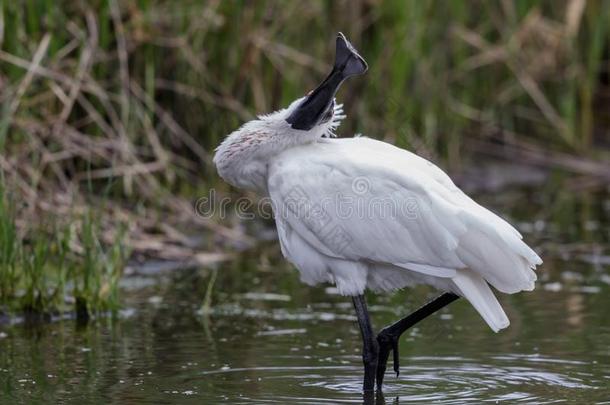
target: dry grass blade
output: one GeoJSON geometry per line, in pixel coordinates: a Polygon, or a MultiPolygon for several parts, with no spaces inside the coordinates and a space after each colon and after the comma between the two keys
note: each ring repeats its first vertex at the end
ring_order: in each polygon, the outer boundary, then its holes
{"type": "Polygon", "coordinates": [[[133,95],[145,104],[152,104],[157,115],[168,129],[175,135],[189,148],[196,154],[203,163],[211,164],[211,158],[201,145],[175,121],[171,114],[164,109],[155,101],[150,99],[139,85],[134,82],[130,82],[130,88],[133,95]]]}
{"type": "Polygon", "coordinates": [[[519,161],[538,166],[559,168],[575,174],[581,175],[604,180],[606,182],[610,182],[610,172],[606,163],[557,152],[550,152],[541,148],[536,145],[514,140],[510,142],[510,138],[503,138],[503,145],[487,141],[475,140],[469,141],[472,147],[481,153],[505,158],[510,156],[510,160],[519,159],[519,161]]]}
{"type": "Polygon", "coordinates": [[[69,87],[69,91],[65,98],[64,107],[59,116],[54,129],[55,133],[58,133],[62,128],[71,113],[74,104],[81,91],[82,83],[91,67],[92,58],[95,52],[98,40],[98,30],[96,21],[91,11],[86,12],[86,18],[89,34],[85,45],[82,50],[74,79],[69,87]]]}
{"type": "Polygon", "coordinates": [[[127,121],[127,117],[129,116],[129,85],[130,81],[129,77],[128,56],[126,41],[125,36],[125,31],[121,19],[121,13],[116,0],[109,0],[110,10],[115,30],[117,42],[117,50],[119,61],[119,73],[121,85],[121,108],[123,121],[127,121]]]}
{"type": "MultiPolygon", "coordinates": [[[[517,79],[519,84],[531,98],[549,123],[557,129],[559,135],[565,140],[569,140],[569,129],[564,120],[549,101],[536,81],[528,71],[527,66],[522,66],[513,56],[514,52],[510,52],[511,42],[520,36],[519,31],[504,45],[500,45],[492,46],[485,41],[481,35],[475,32],[468,30],[463,27],[454,27],[453,32],[465,41],[480,50],[480,53],[467,59],[462,68],[466,70],[470,70],[494,63],[502,63],[506,65],[517,79]]],[[[522,30],[525,30],[527,26],[535,23],[527,21],[538,21],[539,15],[535,8],[525,20],[522,30]]]]}
{"type": "Polygon", "coordinates": [[[9,106],[9,119],[15,114],[21,102],[23,96],[30,85],[35,74],[39,67],[41,62],[47,51],[51,38],[51,34],[45,34],[40,42],[31,62],[28,64],[27,71],[17,88],[15,95],[9,106]]]}
{"type": "Polygon", "coordinates": [[[548,122],[558,130],[558,134],[565,139],[569,139],[569,131],[565,122],[555,109],[541,90],[537,83],[533,79],[526,71],[520,69],[511,63],[509,65],[515,74],[520,83],[536,104],[548,122]]]}
{"type": "Polygon", "coordinates": [[[581,24],[584,11],[585,12],[586,0],[570,0],[567,5],[566,10],[566,29],[569,36],[573,37],[577,34],[581,24]]]}

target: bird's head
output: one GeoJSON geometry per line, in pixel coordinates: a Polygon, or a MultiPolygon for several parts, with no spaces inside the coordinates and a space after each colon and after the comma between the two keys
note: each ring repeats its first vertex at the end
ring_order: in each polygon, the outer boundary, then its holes
{"type": "Polygon", "coordinates": [[[252,184],[259,184],[261,178],[250,181],[245,174],[251,177],[260,177],[262,172],[260,165],[266,165],[269,158],[291,147],[314,142],[323,137],[332,137],[344,116],[341,104],[336,103],[335,96],[340,86],[348,77],[363,74],[368,68],[366,63],[343,34],[339,33],[336,40],[336,54],[333,68],[327,77],[313,90],[305,96],[294,101],[286,108],[267,115],[262,115],[244,125],[229,135],[216,150],[214,161],[221,176],[230,183],[239,187],[252,188],[252,184]]]}
{"type": "Polygon", "coordinates": [[[339,33],[336,40],[336,51],[335,62],[332,70],[323,82],[306,96],[292,103],[289,108],[284,118],[290,125],[292,129],[306,131],[314,130],[319,126],[323,126],[327,123],[332,120],[335,107],[335,102],[334,97],[340,86],[344,80],[351,76],[362,74],[368,69],[367,64],[345,37],[342,33],[339,33]]]}

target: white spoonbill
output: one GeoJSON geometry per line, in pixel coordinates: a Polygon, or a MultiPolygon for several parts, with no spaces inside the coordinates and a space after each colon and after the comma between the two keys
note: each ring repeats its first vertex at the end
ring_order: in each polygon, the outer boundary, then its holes
{"type": "Polygon", "coordinates": [[[399,372],[398,339],[406,329],[460,297],[467,299],[494,331],[507,327],[509,320],[490,288],[510,294],[533,289],[536,278],[533,269],[542,262],[538,255],[523,242],[520,233],[501,218],[475,202],[459,189],[443,171],[432,163],[410,152],[386,143],[361,136],[343,139],[333,139],[335,130],[344,117],[342,106],[335,103],[334,97],[340,85],[347,77],[364,73],[367,69],[366,62],[340,32],[336,41],[336,59],[331,73],[315,90],[281,110],[246,123],[227,137],[216,150],[214,161],[220,176],[235,187],[257,191],[271,198],[282,254],[299,269],[302,281],[311,285],[327,282],[334,283],[341,294],[352,297],[363,340],[364,392],[381,389],[389,353],[393,351],[394,371],[399,372]],[[412,314],[385,328],[375,338],[363,294],[366,289],[382,292],[396,290],[419,283],[431,285],[444,293],[412,314]]]}

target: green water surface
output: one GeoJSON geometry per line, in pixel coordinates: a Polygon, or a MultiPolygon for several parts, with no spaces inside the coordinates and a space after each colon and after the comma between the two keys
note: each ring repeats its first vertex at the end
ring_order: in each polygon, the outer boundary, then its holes
{"type": "MultiPolygon", "coordinates": [[[[218,267],[211,314],[201,313],[202,300],[213,270],[209,269],[182,270],[153,276],[141,273],[126,278],[123,293],[125,308],[115,317],[102,317],[82,326],[69,319],[31,326],[22,323],[0,326],[0,403],[145,403],[149,404],[180,403],[214,404],[289,403],[293,404],[362,403],[360,337],[350,300],[337,294],[331,286],[312,288],[300,284],[297,272],[282,260],[276,242],[270,242],[218,267]]],[[[498,334],[492,332],[469,304],[461,299],[407,332],[400,342],[401,376],[395,377],[388,366],[384,398],[377,398],[377,403],[539,403],[610,404],[610,273],[609,224],[610,200],[604,188],[556,192],[536,187],[481,194],[479,200],[512,220],[544,258],[536,291],[509,296],[498,294],[512,325],[498,334]]],[[[436,294],[425,286],[388,296],[368,296],[372,318],[376,329],[394,321],[436,294]]],[[[566,189],[555,184],[548,189],[566,189]]]]}

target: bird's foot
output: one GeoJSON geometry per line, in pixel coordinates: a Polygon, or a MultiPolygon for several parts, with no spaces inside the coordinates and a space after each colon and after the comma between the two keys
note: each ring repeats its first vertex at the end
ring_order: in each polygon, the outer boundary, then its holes
{"type": "Polygon", "coordinates": [[[386,328],[377,335],[377,340],[379,347],[379,353],[376,376],[378,390],[381,390],[384,377],[390,352],[393,352],[393,368],[398,378],[399,374],[399,356],[398,345],[399,337],[386,328]]]}

